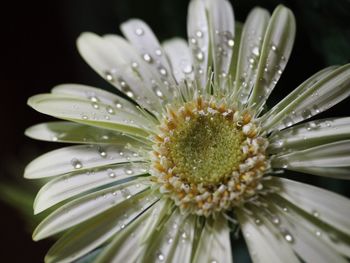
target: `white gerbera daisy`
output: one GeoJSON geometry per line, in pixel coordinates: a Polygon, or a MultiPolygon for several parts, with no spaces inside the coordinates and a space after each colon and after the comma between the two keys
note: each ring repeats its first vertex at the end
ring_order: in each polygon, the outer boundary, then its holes
{"type": "Polygon", "coordinates": [[[83,144],[76,146],[70,146],[47,153],[30,163],[25,172],[25,178],[53,178],[39,192],[34,204],[35,214],[52,207],[57,208],[34,230],[34,239],[39,240],[68,230],[47,253],[46,262],[72,262],[94,252],[95,262],[232,262],[230,231],[234,225],[240,226],[254,262],[345,262],[350,255],[350,202],[344,197],[312,186],[281,178],[283,169],[336,178],[349,178],[350,144],[350,118],[334,118],[308,122],[291,127],[333,106],[350,94],[350,65],[329,67],[309,78],[269,111],[264,110],[265,103],[283,71],[291,52],[295,34],[295,20],[290,10],[282,6],[277,7],[271,16],[265,9],[254,8],[243,27],[235,25],[231,6],[227,0],[192,0],[189,7],[188,22],[189,43],[177,38],[160,44],[148,26],[137,18],[123,23],[121,28],[127,40],[115,35],[98,36],[91,33],[82,33],[77,42],[81,55],[98,73],[130,98],[126,99],[102,90],[82,85],[66,84],[54,88],[50,94],[40,94],[29,99],[29,105],[38,111],[67,121],[38,124],[25,132],[28,136],[42,140],[83,144]]]}

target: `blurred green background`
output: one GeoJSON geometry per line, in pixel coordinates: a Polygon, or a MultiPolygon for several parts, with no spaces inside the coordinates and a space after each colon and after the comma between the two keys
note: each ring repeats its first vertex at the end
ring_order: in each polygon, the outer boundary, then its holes
{"type": "MultiPolygon", "coordinates": [[[[110,86],[98,77],[81,59],[75,47],[75,40],[82,31],[92,31],[99,34],[115,32],[121,34],[118,27],[121,22],[133,17],[138,17],[149,23],[161,41],[174,36],[186,36],[186,21],[188,0],[61,0],[59,1],[36,1],[8,2],[2,6],[2,18],[3,33],[1,43],[3,47],[2,51],[3,68],[0,80],[3,96],[1,101],[3,124],[1,130],[2,146],[0,179],[1,239],[1,262],[41,262],[51,242],[46,240],[35,244],[31,239],[32,230],[42,216],[32,216],[31,205],[39,183],[22,179],[23,170],[26,164],[35,157],[60,145],[34,141],[23,136],[25,128],[36,123],[52,119],[35,112],[25,105],[28,97],[37,93],[48,92],[52,86],[62,83],[71,82],[81,83],[113,90],[110,86]]],[[[269,102],[270,106],[287,94],[310,75],[329,65],[350,62],[350,0],[307,0],[282,1],[272,0],[235,0],[233,4],[237,21],[244,21],[250,9],[257,5],[272,10],[281,3],[291,8],[297,19],[297,37],[291,59],[282,77],[269,102]]],[[[347,182],[302,175],[287,175],[297,179],[324,187],[349,196],[348,191],[350,184],[347,182]]],[[[321,117],[350,115],[348,99],[325,113],[321,117]]],[[[242,247],[242,242],[234,242],[235,256],[239,262],[250,262],[242,247]]]]}

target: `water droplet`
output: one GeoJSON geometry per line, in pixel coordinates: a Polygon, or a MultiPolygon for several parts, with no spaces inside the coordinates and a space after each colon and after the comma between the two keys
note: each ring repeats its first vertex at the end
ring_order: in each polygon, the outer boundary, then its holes
{"type": "Polygon", "coordinates": [[[169,237],[167,240],[168,245],[169,244],[173,243],[173,238],[169,237]]]}
{"type": "Polygon", "coordinates": [[[272,222],[276,225],[278,225],[280,223],[280,219],[276,216],[273,216],[272,218],[272,222]]]}
{"type": "Polygon", "coordinates": [[[110,178],[115,178],[116,177],[116,173],[111,169],[109,169],[108,168],[107,173],[110,178]]]}
{"type": "Polygon", "coordinates": [[[134,68],[135,69],[139,67],[137,66],[139,66],[137,62],[132,62],[131,64],[132,68],[134,68]]]}
{"type": "Polygon", "coordinates": [[[319,212],[315,210],[313,212],[312,210],[312,215],[317,218],[319,217],[319,212]]]}
{"type": "Polygon", "coordinates": [[[151,56],[148,54],[146,52],[143,56],[143,58],[146,62],[151,63],[153,60],[151,56]]]}
{"type": "Polygon", "coordinates": [[[271,47],[272,51],[276,51],[277,49],[276,45],[272,45],[271,47]]]}
{"type": "Polygon", "coordinates": [[[199,51],[196,55],[197,60],[202,61],[203,61],[204,57],[204,53],[201,51],[199,51]]]}
{"type": "Polygon", "coordinates": [[[107,154],[105,150],[101,147],[100,148],[99,146],[98,151],[101,157],[103,157],[103,158],[107,156],[107,154]]]}
{"type": "Polygon", "coordinates": [[[261,224],[261,220],[258,218],[255,219],[255,224],[260,225],[261,224]]]}
{"type": "Polygon", "coordinates": [[[105,70],[105,77],[107,81],[113,82],[114,81],[114,77],[111,71],[107,70],[106,72],[105,70]]]}
{"type": "Polygon", "coordinates": [[[229,47],[233,47],[234,45],[234,40],[233,39],[229,39],[227,40],[227,44],[229,47]]]}
{"type": "Polygon", "coordinates": [[[88,118],[88,116],[84,114],[80,117],[84,120],[87,120],[88,118]]]}
{"type": "Polygon", "coordinates": [[[183,239],[187,239],[187,233],[185,232],[183,232],[181,236],[183,239]]]}
{"type": "Polygon", "coordinates": [[[106,109],[109,114],[114,115],[115,114],[115,110],[110,106],[106,106],[108,107],[106,109]]]}
{"type": "Polygon", "coordinates": [[[167,73],[166,69],[161,67],[160,69],[159,67],[159,72],[161,75],[166,76],[167,74],[167,73]]]}
{"type": "Polygon", "coordinates": [[[255,56],[259,56],[260,52],[259,54],[259,46],[258,48],[257,46],[253,48],[252,51],[252,52],[255,56]]]}
{"type": "Polygon", "coordinates": [[[84,166],[82,164],[77,158],[73,158],[71,161],[71,163],[75,170],[76,169],[80,169],[84,166]]]}
{"type": "Polygon", "coordinates": [[[135,30],[135,34],[138,36],[140,36],[144,34],[144,30],[141,28],[136,28],[135,30]]]}
{"type": "Polygon", "coordinates": [[[58,141],[58,137],[56,136],[52,136],[51,140],[55,142],[58,141]]]}
{"type": "Polygon", "coordinates": [[[156,254],[158,260],[160,261],[164,261],[165,257],[164,256],[161,252],[158,252],[157,255],[156,254]]]}
{"type": "Polygon", "coordinates": [[[157,56],[161,56],[162,55],[162,51],[160,49],[156,49],[155,52],[155,53],[157,56]]]}
{"type": "Polygon", "coordinates": [[[322,235],[321,231],[317,230],[316,229],[315,234],[318,238],[319,237],[322,235]]]}
{"type": "Polygon", "coordinates": [[[203,32],[199,30],[197,30],[196,33],[195,33],[198,38],[202,38],[203,36],[203,32]]]}
{"type": "Polygon", "coordinates": [[[182,69],[185,74],[189,74],[192,73],[193,69],[192,65],[188,64],[189,65],[184,66],[182,69]]]}
{"type": "Polygon", "coordinates": [[[94,109],[99,109],[100,107],[98,103],[94,102],[91,103],[91,104],[94,109]]]}
{"type": "Polygon", "coordinates": [[[284,235],[284,239],[289,243],[293,243],[294,241],[294,239],[292,235],[288,232],[287,231],[284,235]]]}
{"type": "Polygon", "coordinates": [[[155,86],[154,85],[153,90],[158,97],[162,98],[163,97],[163,93],[161,91],[158,87],[159,86],[155,86]]]}
{"type": "Polygon", "coordinates": [[[115,102],[115,106],[119,109],[123,108],[122,107],[122,104],[118,102],[115,102]]]}
{"type": "Polygon", "coordinates": [[[132,195],[131,194],[130,190],[128,189],[123,189],[122,188],[121,193],[123,197],[123,198],[128,199],[130,199],[132,195]]]}
{"type": "Polygon", "coordinates": [[[210,263],[218,263],[218,261],[216,260],[211,260],[210,263]]]}
{"type": "Polygon", "coordinates": [[[127,169],[125,170],[126,174],[130,175],[133,174],[133,170],[131,169],[127,169]]]}

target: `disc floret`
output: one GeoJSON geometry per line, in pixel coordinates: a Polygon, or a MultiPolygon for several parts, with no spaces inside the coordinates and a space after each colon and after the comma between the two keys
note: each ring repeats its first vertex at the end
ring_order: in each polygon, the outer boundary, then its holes
{"type": "Polygon", "coordinates": [[[162,193],[171,198],[180,207],[182,211],[207,216],[220,211],[229,209],[240,204],[255,194],[256,190],[261,187],[260,179],[269,167],[269,163],[266,157],[265,152],[268,144],[266,139],[259,135],[259,128],[248,111],[240,111],[233,107],[229,107],[223,102],[218,104],[214,99],[204,100],[200,97],[193,101],[184,103],[181,107],[173,108],[168,107],[167,114],[159,127],[160,133],[154,137],[154,149],[152,153],[152,166],[153,180],[162,193]]]}

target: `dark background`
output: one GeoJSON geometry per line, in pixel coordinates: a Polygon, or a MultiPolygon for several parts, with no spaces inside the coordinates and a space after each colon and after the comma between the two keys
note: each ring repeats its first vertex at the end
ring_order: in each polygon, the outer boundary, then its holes
{"type": "MultiPolygon", "coordinates": [[[[31,240],[31,233],[39,218],[32,216],[30,206],[39,184],[21,178],[26,164],[37,156],[60,145],[34,141],[23,136],[25,128],[42,121],[51,120],[26,106],[27,98],[38,93],[48,92],[54,85],[67,82],[87,84],[113,90],[110,86],[99,78],[81,59],[75,47],[75,40],[82,31],[92,31],[99,34],[115,32],[120,33],[118,25],[129,18],[138,17],[149,23],[160,40],[176,36],[186,36],[186,20],[188,0],[62,0],[58,1],[13,1],[13,4],[1,6],[2,48],[2,67],[0,80],[1,90],[1,116],[2,120],[1,137],[0,200],[0,220],[1,262],[42,262],[44,255],[51,243],[47,240],[36,243],[31,240]]],[[[273,105],[276,100],[280,99],[313,73],[329,65],[346,63],[350,61],[350,0],[302,0],[288,1],[266,0],[236,0],[234,6],[236,19],[243,21],[251,8],[259,5],[272,11],[280,2],[293,9],[297,22],[297,36],[295,46],[288,66],[272,96],[269,105],[273,105]]],[[[338,192],[346,195],[349,183],[342,181],[298,175],[297,178],[338,192]]],[[[350,98],[326,112],[321,117],[349,115],[350,98]]],[[[243,254],[240,258],[245,262],[249,262],[243,254]]]]}

